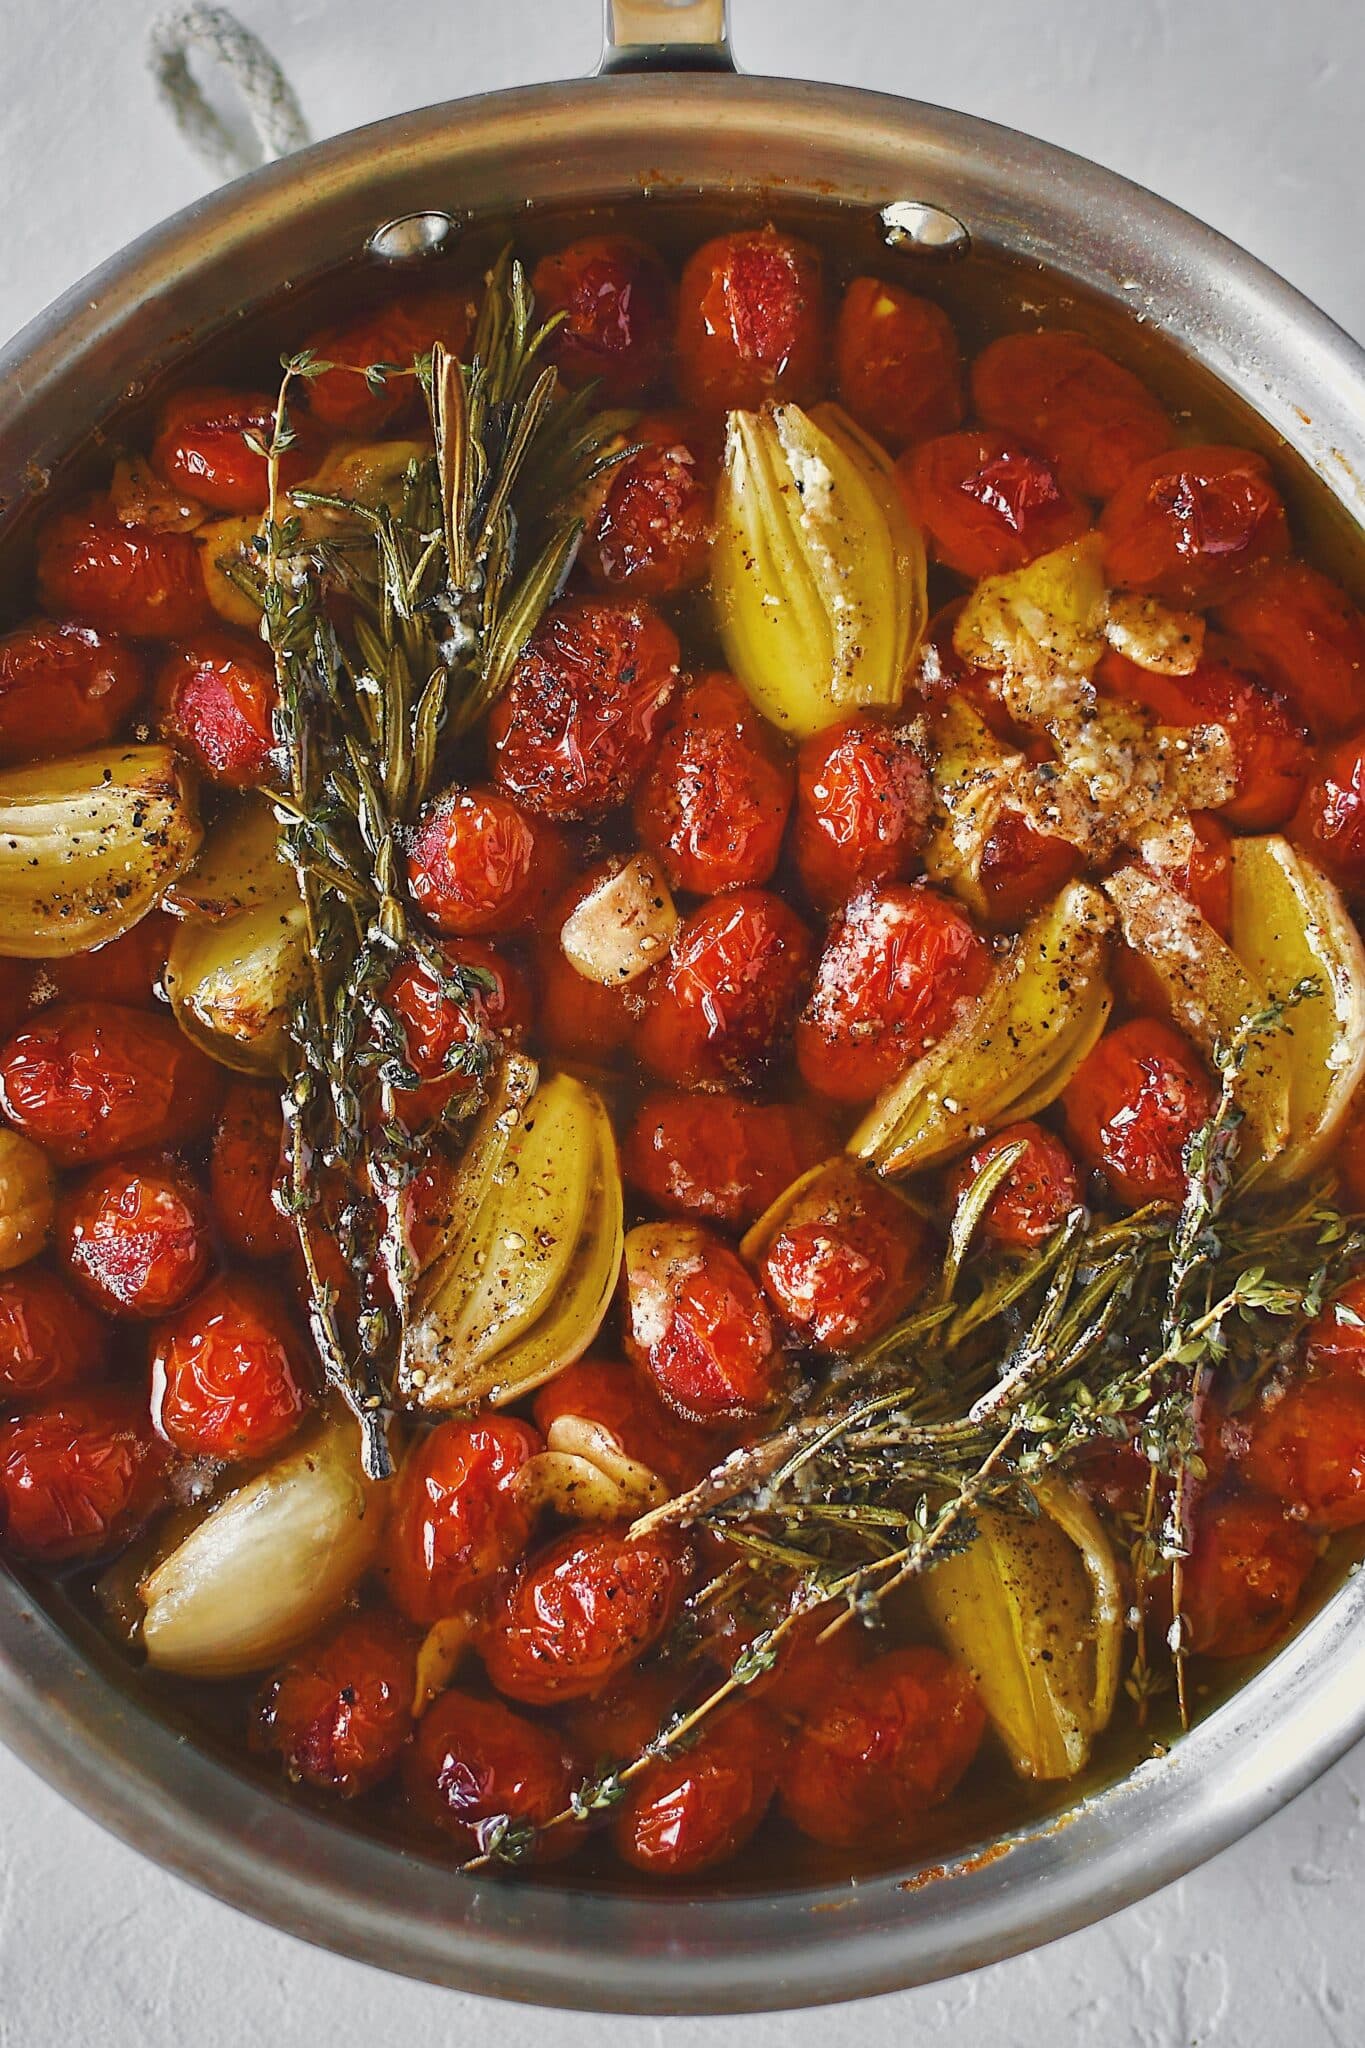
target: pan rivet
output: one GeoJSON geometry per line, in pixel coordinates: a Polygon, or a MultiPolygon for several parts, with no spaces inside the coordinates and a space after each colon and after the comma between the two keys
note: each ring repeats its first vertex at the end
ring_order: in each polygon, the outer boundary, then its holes
{"type": "Polygon", "coordinates": [[[373,232],[366,245],[367,253],[385,263],[404,263],[422,260],[440,252],[456,231],[456,222],[450,214],[436,209],[403,215],[386,222],[373,232]]]}
{"type": "Polygon", "coordinates": [[[971,246],[971,234],[963,222],[943,208],[923,201],[899,200],[890,203],[881,209],[884,238],[889,247],[916,255],[940,258],[959,257],[969,253],[971,246]]]}

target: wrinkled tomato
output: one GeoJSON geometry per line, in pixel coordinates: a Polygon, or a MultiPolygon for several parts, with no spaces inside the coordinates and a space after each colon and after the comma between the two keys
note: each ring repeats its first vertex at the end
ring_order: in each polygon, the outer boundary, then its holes
{"type": "Polygon", "coordinates": [[[847,1161],[829,1168],[785,1213],[761,1255],[759,1271],[765,1291],[784,1322],[798,1337],[823,1352],[851,1351],[885,1331],[925,1289],[933,1269],[933,1233],[924,1219],[887,1185],[847,1161]]]}
{"type": "Polygon", "coordinates": [[[476,940],[460,940],[439,948],[444,972],[464,995],[448,994],[424,960],[409,957],[397,967],[382,991],[381,1004],[397,1025],[399,1063],[417,1082],[416,1087],[396,1086],[395,1112],[406,1126],[415,1130],[439,1118],[454,1099],[466,1094],[475,1083],[483,1057],[492,1058],[499,1044],[519,1042],[530,1026],[531,997],[521,972],[493,947],[476,940]]]}
{"type": "MultiPolygon", "coordinates": [[[[451,1690],[442,1694],[420,1721],[403,1761],[404,1784],[410,1807],[428,1823],[455,1839],[463,1856],[474,1857],[500,1842],[507,1825],[540,1827],[567,1806],[570,1788],[569,1768],[553,1728],[512,1711],[502,1702],[451,1690]]],[[[564,1828],[562,1841],[547,1837],[544,1852],[571,1848],[574,1837],[564,1828]]]]}
{"type": "Polygon", "coordinates": [[[317,358],[341,366],[308,379],[308,407],[314,419],[337,432],[360,439],[376,435],[419,407],[422,393],[412,367],[415,357],[428,355],[437,340],[455,355],[462,352],[469,335],[472,311],[464,294],[432,291],[405,298],[317,334],[309,344],[317,358]],[[375,365],[396,366],[376,388],[360,372],[375,365]]]}
{"type": "Polygon", "coordinates": [[[152,1412],[161,1435],[187,1455],[232,1461],[266,1456],[290,1436],[311,1404],[312,1370],[308,1348],[279,1294],[246,1275],[229,1275],[211,1282],[187,1307],[157,1330],[153,1359],[152,1412]]]}
{"type": "Polygon", "coordinates": [[[58,1405],[0,1422],[0,1497],[5,1505],[3,1547],[11,1554],[47,1564],[95,1558],[126,1544],[161,1504],[166,1451],[152,1433],[144,1396],[114,1391],[67,1398],[58,1405]]]}
{"type": "Polygon", "coordinates": [[[1279,1638],[1294,1615],[1317,1554],[1313,1539],[1304,1529],[1287,1520],[1278,1501],[1258,1493],[1207,1499],[1197,1516],[1194,1541],[1183,1572],[1182,1611],[1191,1649],[1216,1659],[1261,1654],[1279,1638]]]}
{"type": "Polygon", "coordinates": [[[222,1091],[221,1070],[188,1042],[171,1019],[107,1003],[60,1004],[41,1013],[0,1050],[0,1104],[11,1123],[65,1165],[94,1164],[126,1152],[184,1143],[207,1133],[222,1091]]]}
{"type": "Polygon", "coordinates": [[[1249,650],[1276,689],[1286,698],[1316,738],[1336,736],[1365,721],[1365,619],[1339,586],[1305,563],[1286,561],[1269,564],[1219,609],[1218,623],[1249,650]]]}
{"type": "Polygon", "coordinates": [[[102,1377],[109,1350],[108,1326],[55,1273],[31,1264],[17,1271],[0,1275],[0,1410],[65,1393],[102,1377]]]}
{"type": "Polygon", "coordinates": [[[1010,806],[1002,807],[981,848],[976,878],[983,897],[981,920],[988,931],[1018,931],[1039,908],[1053,901],[1065,884],[1079,874],[1083,864],[1080,852],[1065,839],[1039,831],[1022,812],[1010,806]]]}
{"type": "Polygon", "coordinates": [[[990,967],[989,949],[959,905],[923,886],[890,882],[855,897],[832,928],[808,1004],[796,1027],[796,1054],[806,1084],[837,1102],[866,1102],[938,1040],[983,987],[990,967]]]}
{"type": "Polygon", "coordinates": [[[710,895],[767,882],[777,864],[794,784],[793,766],[779,738],[754,707],[740,683],[725,673],[712,673],[691,684],[671,706],[654,759],[635,793],[634,820],[641,841],[658,855],[672,887],[699,895],[710,895]]]}
{"type": "Polygon", "coordinates": [[[1289,552],[1286,512],[1263,458],[1245,449],[1200,445],[1153,456],[1131,472],[1106,506],[1101,522],[1109,580],[1119,588],[1142,590],[1178,603],[1218,603],[1226,600],[1251,573],[1289,552]]]}
{"type": "Polygon", "coordinates": [[[212,1263],[207,1208],[200,1190],[182,1166],[153,1158],[100,1165],[65,1192],[59,1205],[55,1234],[57,1247],[74,1284],[98,1308],[114,1316],[151,1320],[179,1308],[205,1279],[212,1263]]]}
{"type": "Polygon", "coordinates": [[[654,1091],[641,1102],[623,1144],[622,1163],[628,1181],[652,1203],[670,1214],[701,1219],[736,1229],[747,1227],[799,1176],[838,1149],[834,1129],[818,1111],[785,1103],[760,1104],[729,1093],[698,1095],[654,1091]]]}
{"type": "Polygon", "coordinates": [[[1142,1016],[1105,1033],[1076,1070],[1061,1097],[1067,1135],[1085,1165],[1104,1174],[1116,1197],[1130,1209],[1152,1201],[1180,1202],[1184,1192],[1184,1146],[1211,1116],[1217,1096],[1212,1082],[1189,1043],[1167,1023],[1142,1016]]]}
{"type": "Polygon", "coordinates": [[[187,752],[206,775],[231,787],[248,788],[272,781],[275,767],[274,709],[278,697],[273,667],[247,642],[225,633],[213,633],[174,649],[164,660],[156,680],[156,704],[161,730],[187,752]]]}
{"type": "Polygon", "coordinates": [[[827,372],[823,282],[819,255],[807,244],[768,227],[721,236],[697,249],[684,268],[679,290],[677,341],[679,385],[688,404],[709,409],[756,408],[771,400],[785,399],[804,406],[821,393],[827,372]]]}
{"type": "Polygon", "coordinates": [[[967,431],[935,437],[909,450],[896,465],[897,482],[912,518],[922,529],[934,560],[972,580],[1015,568],[1082,535],[1091,523],[1083,504],[1062,486],[1050,462],[998,434],[967,431]]]}
{"type": "Polygon", "coordinates": [[[955,431],[963,417],[963,364],[956,335],[949,317],[932,301],[864,275],[853,280],[843,297],[835,327],[833,351],[839,402],[858,424],[894,453],[914,441],[955,431]]]}
{"type": "Polygon", "coordinates": [[[539,1435],[526,1422],[493,1414],[474,1421],[444,1421],[408,1453],[396,1482],[384,1539],[384,1571],[392,1599],[409,1620],[425,1625],[457,1613],[476,1585],[520,1558],[529,1538],[533,1519],[517,1487],[525,1464],[543,1448],[539,1435]]]}
{"type": "Polygon", "coordinates": [[[1046,1242],[1083,1199],[1079,1174],[1068,1147],[1054,1134],[1031,1120],[1005,1126],[977,1147],[954,1173],[949,1192],[955,1208],[976,1180],[1001,1154],[1019,1144],[1025,1148],[991,1194],[979,1226],[986,1242],[1008,1249],[1032,1250],[1046,1242]]]}
{"type": "Polygon", "coordinates": [[[611,472],[600,508],[584,538],[580,559],[591,580],[604,591],[628,590],[642,596],[668,596],[702,583],[709,572],[715,468],[711,436],[703,422],[683,412],[647,415],[630,430],[630,442],[645,444],[611,472]]]}
{"type": "Polygon", "coordinates": [[[64,755],[108,742],[126,722],[144,693],[145,669],[138,652],[114,636],[74,622],[39,619],[0,637],[0,764],[7,765],[64,755]]]}
{"type": "Polygon", "coordinates": [[[239,1256],[267,1260],[285,1255],[293,1249],[297,1238],[293,1225],[276,1204],[274,1191],[282,1185],[284,1128],[279,1094],[268,1086],[238,1079],[230,1085],[215,1125],[210,1155],[210,1188],[216,1225],[228,1247],[239,1256]]]}
{"type": "Polygon", "coordinates": [[[1354,896],[1365,890],[1365,732],[1339,739],[1318,756],[1292,824],[1292,835],[1344,890],[1354,896]]]}
{"type": "Polygon", "coordinates": [[[257,1703],[251,1735],[254,1749],[279,1755],[290,1779],[349,1798],[370,1790],[394,1772],[413,1727],[412,1707],[416,1680],[416,1649],[408,1632],[396,1618],[383,1612],[347,1616],[298,1652],[265,1687],[257,1703]]]}
{"type": "Polygon", "coordinates": [[[651,976],[638,1038],[641,1057],[654,1074],[682,1086],[716,1087],[751,1076],[773,1053],[799,1007],[809,972],[812,948],[806,928],[780,897],[761,890],[742,890],[702,906],[677,927],[669,960],[651,976]]]}
{"type": "MultiPolygon", "coordinates": [[[[164,405],[151,451],[152,466],[169,485],[215,511],[264,514],[268,501],[267,463],[251,442],[268,447],[275,427],[276,401],[270,394],[204,386],[179,392],[164,405]]],[[[309,416],[291,407],[292,444],[281,452],[278,462],[279,486],[286,491],[304,482],[315,471],[322,453],[322,439],[309,416]]]]}
{"type": "Polygon", "coordinates": [[[488,721],[491,771],[499,786],[535,814],[556,819],[597,818],[628,799],[646,764],[657,728],[675,687],[679,657],[678,641],[670,628],[643,602],[584,599],[561,603],[550,612],[523,652],[488,721]]]}
{"type": "Polygon", "coordinates": [[[521,1567],[491,1621],[481,1646],[488,1677],[499,1691],[534,1706],[585,1697],[598,1691],[652,1648],[675,1618],[685,1593],[691,1569],[691,1552],[668,1532],[631,1539],[622,1527],[566,1534],[521,1567]]]}
{"type": "Polygon", "coordinates": [[[212,618],[197,546],[192,534],[120,523],[107,496],[93,496],[57,516],[44,529],[38,540],[37,577],[44,603],[54,612],[69,613],[101,630],[160,640],[188,637],[212,618]]]}
{"type": "Polygon", "coordinates": [[[933,797],[928,766],[908,733],[864,716],[850,717],[805,741],[799,752],[792,848],[802,886],[816,907],[832,911],[870,883],[907,878],[916,871],[928,830],[933,797]]]}
{"type": "Polygon", "coordinates": [[[532,286],[539,316],[547,320],[562,314],[550,349],[567,384],[597,383],[603,403],[621,404],[640,399],[657,383],[664,368],[672,336],[674,291],[660,258],[647,244],[626,235],[585,237],[540,260],[533,273],[532,286]]]}
{"type": "Polygon", "coordinates": [[[1107,500],[1139,464],[1171,448],[1175,438],[1173,422],[1138,377],[1077,334],[1052,330],[1003,336],[990,344],[974,362],[971,387],[977,413],[986,425],[1038,449],[1054,463],[1062,487],[1088,499],[1107,500]]]}
{"type": "Polygon", "coordinates": [[[624,1269],[626,1350],[665,1405],[691,1421],[712,1425],[758,1413],[775,1400],[785,1374],[785,1362],[775,1340],[771,1320],[758,1285],[737,1256],[718,1236],[698,1225],[669,1223],[636,1227],[627,1237],[624,1269]]]}
{"type": "Polygon", "coordinates": [[[781,1771],[785,1741],[782,1725],[762,1707],[744,1700],[707,1724],[700,1740],[682,1755],[656,1763],[633,1783],[613,1822],[612,1839],[623,1861],[651,1876],[691,1876],[728,1860],[752,1837],[772,1801],[781,1771]]]}
{"type": "Polygon", "coordinates": [[[431,802],[422,813],[408,857],[408,881],[416,904],[436,930],[446,936],[474,936],[515,931],[537,914],[560,884],[568,856],[557,831],[496,789],[453,787],[431,802]]]}

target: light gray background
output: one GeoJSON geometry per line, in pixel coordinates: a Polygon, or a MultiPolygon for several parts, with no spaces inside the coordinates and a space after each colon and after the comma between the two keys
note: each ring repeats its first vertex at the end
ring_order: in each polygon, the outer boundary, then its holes
{"type": "MultiPolygon", "coordinates": [[[[605,2020],[536,2014],[402,1983],[259,1928],[156,1871],[105,1836],[0,1752],[0,2048],[234,2048],[264,2042],[287,2048],[433,2048],[477,2035],[482,2048],[649,2048],[898,2047],[943,2030],[975,2048],[1051,2048],[1082,2041],[1124,2048],[1352,2048],[1365,2041],[1365,1747],[1273,1824],[1156,1900],[1038,1954],[935,1988],[825,2014],[727,2022],[605,2020]]],[[[1358,335],[1365,335],[1365,212],[1360,201],[1365,9],[1355,0],[879,0],[732,0],[737,48],[747,68],[871,85],[970,109],[1092,155],[1184,204],[1267,259],[1358,335]]],[[[142,37],[157,0],[0,0],[0,333],[17,327],[96,261],[204,189],[204,178],[154,106],[142,72],[142,37]]],[[[238,10],[284,61],[319,135],[431,100],[590,69],[598,43],[594,0],[238,0],[238,10]]]]}

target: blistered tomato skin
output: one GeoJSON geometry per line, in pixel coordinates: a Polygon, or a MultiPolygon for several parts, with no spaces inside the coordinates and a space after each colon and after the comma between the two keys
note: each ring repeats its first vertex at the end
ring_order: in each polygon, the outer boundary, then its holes
{"type": "Polygon", "coordinates": [[[636,792],[633,817],[641,841],[658,855],[672,887],[704,896],[765,883],[777,865],[794,786],[793,766],[778,737],[755,709],[741,685],[726,673],[712,673],[697,680],[674,701],[652,762],[636,792]]]}
{"type": "Polygon", "coordinates": [[[1292,826],[1292,835],[1348,894],[1356,896],[1365,891],[1365,734],[1358,733],[1337,741],[1318,756],[1292,826]]]}
{"type": "Polygon", "coordinates": [[[398,1026],[404,1064],[417,1077],[419,1086],[395,1090],[395,1114],[412,1131],[438,1119],[453,1100],[466,1094],[476,1081],[481,1052],[492,1058],[499,1044],[519,1042],[530,1025],[531,997],[520,971],[490,945],[473,939],[448,942],[440,951],[446,971],[452,975],[472,971],[481,978],[462,1002],[448,995],[422,959],[408,958],[397,967],[382,991],[381,1005],[398,1026]]]}
{"type": "Polygon", "coordinates": [[[804,892],[819,909],[834,910],[869,883],[905,879],[916,872],[928,829],[933,798],[928,766],[906,733],[865,717],[853,716],[804,741],[798,756],[796,808],[790,841],[804,892]]]}
{"type": "Polygon", "coordinates": [[[159,1433],[184,1454],[231,1461],[263,1457],[289,1439],[311,1403],[311,1369],[304,1339],[277,1292],[244,1275],[230,1275],[212,1282],[187,1307],[157,1330],[153,1359],[152,1413],[159,1433]]]}
{"type": "Polygon", "coordinates": [[[57,1247],[73,1283],[95,1307],[114,1317],[149,1320],[179,1309],[207,1276],[212,1263],[207,1207],[200,1191],[183,1167],[154,1158],[99,1166],[63,1194],[55,1227],[57,1247]]]}
{"type": "MultiPolygon", "coordinates": [[[[403,1777],[409,1805],[428,1823],[454,1838],[463,1857],[473,1857],[492,1845],[492,1830],[508,1820],[538,1828],[567,1806],[570,1787],[569,1771],[554,1729],[519,1714],[502,1703],[452,1690],[443,1693],[421,1720],[403,1760],[403,1777]]],[[[572,1834],[565,1828],[563,1847],[572,1846],[572,1834]]],[[[546,1837],[547,1852],[554,1838],[546,1837]]]]}
{"type": "Polygon", "coordinates": [[[1117,1198],[1131,1210],[1151,1201],[1180,1202],[1185,1184],[1183,1156],[1186,1143],[1211,1115],[1217,1098],[1213,1083],[1188,1042],[1169,1025],[1152,1018],[1137,1018],[1105,1033],[1077,1070],[1061,1098],[1067,1135],[1084,1164],[1104,1175],[1117,1198]]]}
{"type": "Polygon", "coordinates": [[[1048,460],[997,434],[971,430],[932,438],[905,452],[895,468],[898,485],[911,516],[922,529],[934,560],[972,580],[1016,568],[1086,533],[1090,523],[1085,506],[1062,486],[1048,460]]]}
{"type": "Polygon", "coordinates": [[[611,472],[602,504],[584,540],[579,558],[595,586],[608,593],[624,591],[646,597],[671,596],[702,583],[709,573],[715,469],[711,433],[703,421],[685,412],[648,415],[630,429],[630,442],[645,444],[611,472]]]}
{"type": "Polygon", "coordinates": [[[115,636],[75,622],[38,619],[0,637],[0,766],[65,755],[110,741],[140,702],[145,683],[145,669],[138,653],[115,636]]]}
{"type": "Polygon", "coordinates": [[[1263,458],[1245,449],[1201,445],[1156,456],[1134,469],[1106,507],[1101,521],[1109,580],[1119,588],[1141,590],[1177,603],[1221,603],[1254,571],[1288,554],[1289,538],[1284,507],[1263,458]]]}
{"type": "Polygon", "coordinates": [[[558,887],[566,864],[566,853],[558,833],[499,790],[481,786],[449,789],[429,805],[419,821],[408,858],[408,881],[415,901],[430,924],[444,936],[469,937],[514,932],[535,916],[558,887]]]}
{"type": "Polygon", "coordinates": [[[233,788],[251,788],[272,781],[275,769],[274,711],[278,695],[273,670],[249,643],[226,634],[208,634],[172,651],[163,662],[156,681],[156,702],[161,730],[187,753],[208,777],[233,788]]]}
{"type": "Polygon", "coordinates": [[[470,307],[462,294],[427,293],[410,297],[317,334],[309,344],[317,358],[342,366],[308,379],[308,409],[313,418],[335,432],[360,439],[376,435],[421,406],[421,391],[411,367],[415,357],[428,354],[437,340],[457,355],[463,350],[470,330],[470,307]],[[398,365],[377,389],[370,386],[360,372],[372,365],[398,365]]]}
{"type": "Polygon", "coordinates": [[[487,1674],[497,1690],[520,1702],[542,1706],[595,1694],[653,1647],[676,1616],[688,1584],[692,1561],[687,1547],[669,1533],[630,1539],[624,1528],[606,1528],[587,1534],[570,1533],[530,1559],[515,1576],[481,1643],[487,1674]]]}
{"type": "Polygon", "coordinates": [[[891,883],[864,892],[853,900],[831,930],[809,1002],[796,1027],[796,1054],[801,1073],[808,1085],[832,1100],[854,1104],[868,1101],[940,1038],[983,987],[990,968],[990,952],[965,911],[947,898],[919,885],[891,883]]]}
{"type": "Polygon", "coordinates": [[[743,1702],[717,1717],[695,1745],[678,1758],[657,1763],[633,1784],[612,1825],[613,1844],[624,1862],[650,1876],[690,1876],[728,1862],[754,1834],[774,1797],[786,1742],[781,1722],[759,1705],[743,1702]]]}
{"type": "Polygon", "coordinates": [[[1088,499],[1107,500],[1139,464],[1170,450],[1176,436],[1169,416],[1135,375],[1074,332],[1042,331],[1004,336],[989,344],[972,366],[972,392],[977,414],[988,426],[1036,448],[1054,462],[1062,487],[1088,499]]]}
{"type": "Polygon", "coordinates": [[[774,1401],[785,1378],[785,1361],[776,1343],[772,1322],[758,1285],[734,1252],[708,1229],[695,1225],[668,1223],[639,1226],[627,1235],[624,1268],[626,1350],[663,1404],[688,1420],[710,1426],[759,1413],[774,1401]]]}
{"type": "Polygon", "coordinates": [[[954,431],[963,418],[963,365],[956,334],[946,314],[934,302],[865,275],[854,280],[845,292],[835,326],[833,352],[838,400],[853,419],[893,453],[913,441],[954,431]]]}
{"type": "Polygon", "coordinates": [[[6,1410],[58,1396],[100,1379],[105,1367],[109,1346],[108,1328],[58,1275],[34,1264],[0,1277],[0,1409],[6,1410]]]}
{"type": "Polygon", "coordinates": [[[1045,1243],[1083,1200],[1076,1164],[1066,1145],[1054,1134],[1031,1120],[1003,1127],[975,1149],[954,1175],[949,1190],[955,1208],[981,1173],[1003,1152],[1020,1143],[1026,1148],[993,1192],[979,1226],[985,1242],[1005,1249],[1031,1251],[1045,1243]]]}
{"type": "Polygon", "coordinates": [[[677,341],[679,384],[687,404],[709,410],[756,409],[772,399],[808,405],[823,389],[827,373],[824,295],[820,259],[811,247],[770,227],[722,236],[700,247],[687,262],[679,287],[677,341]]]}
{"type": "Polygon", "coordinates": [[[11,1123],[65,1165],[95,1164],[131,1151],[182,1143],[207,1133],[223,1089],[220,1070],[189,1043],[170,1019],[108,1003],[63,1004],[41,1012],[0,1051],[0,1105],[11,1123]]]}
{"type": "Polygon", "coordinates": [[[212,614],[202,574],[199,549],[190,533],[121,524],[108,497],[96,496],[57,516],[38,537],[37,581],[45,606],[105,631],[161,641],[186,637],[210,621],[212,614]]]}
{"type": "Polygon", "coordinates": [[[760,890],[742,890],[704,905],[678,926],[668,963],[653,972],[637,1040],[641,1058],[658,1077],[686,1087],[716,1087],[751,1077],[769,1059],[794,1018],[808,982],[813,948],[806,928],[781,898],[760,890]]]}
{"type": "MultiPolygon", "coordinates": [[[[267,394],[208,387],[178,392],[163,409],[151,452],[152,466],[169,485],[218,512],[263,513],[268,499],[267,462],[247,443],[247,434],[268,447],[275,425],[275,399],[267,394]]],[[[291,408],[290,425],[296,439],[279,457],[280,485],[286,491],[304,482],[316,467],[322,447],[318,432],[306,415],[291,408]]]]}
{"type": "Polygon", "coordinates": [[[1283,1634],[1295,1612],[1316,1557],[1315,1541],[1305,1530],[1287,1519],[1279,1502],[1265,1494],[1253,1493],[1208,1501],[1197,1519],[1193,1545],[1183,1571],[1182,1613],[1192,1650],[1212,1658],[1233,1658],[1263,1653],[1283,1634]]]}
{"type": "Polygon", "coordinates": [[[241,1080],[231,1083],[215,1124],[210,1155],[210,1190],[216,1227],[229,1248],[240,1257],[267,1261],[287,1254],[296,1242],[295,1228],[274,1202],[274,1190],[283,1183],[283,1120],[278,1093],[266,1085],[241,1080]]]}
{"type": "Polygon", "coordinates": [[[1021,812],[1005,805],[1000,812],[981,849],[977,878],[984,900],[981,919],[987,931],[1017,932],[1036,911],[1054,899],[1067,882],[1079,874],[1083,863],[1079,851],[1063,838],[1039,832],[1021,812]]]}
{"type": "Polygon", "coordinates": [[[559,820],[599,818],[628,799],[646,764],[656,731],[676,685],[680,651],[673,631],[642,601],[581,599],[554,606],[523,652],[488,721],[491,772],[497,785],[534,814],[559,820]]]}
{"type": "Polygon", "coordinates": [[[952,1791],[976,1755],[986,1721],[969,1676],[938,1649],[917,1647],[879,1656],[853,1677],[847,1687],[807,1716],[783,1774],[782,1799],[786,1814],[805,1835],[832,1846],[849,1847],[897,1839],[952,1791]]]}
{"type": "Polygon", "coordinates": [[[487,1415],[476,1420],[443,1422],[410,1452],[399,1474],[384,1536],[383,1567],[391,1597],[408,1620],[425,1625],[456,1614],[476,1586],[521,1557],[529,1538],[532,1518],[518,1491],[518,1477],[529,1460],[544,1447],[531,1425],[509,1417],[487,1415]]]}
{"type": "Polygon", "coordinates": [[[10,1555],[50,1564],[100,1557],[126,1544],[161,1504],[166,1451],[152,1433],[144,1396],[122,1391],[69,1397],[57,1405],[0,1423],[0,1498],[5,1504],[3,1548],[10,1555]]]}
{"type": "Polygon", "coordinates": [[[1252,579],[1219,609],[1217,623],[1249,650],[1275,688],[1285,696],[1316,738],[1336,736],[1365,721],[1365,618],[1338,585],[1305,563],[1286,561],[1271,564],[1252,579]]]}
{"type": "Polygon", "coordinates": [[[783,1323],[801,1340],[824,1352],[846,1352],[868,1342],[888,1328],[924,1290],[934,1266],[934,1235],[925,1221],[885,1184],[849,1163],[830,1169],[785,1215],[762,1253],[759,1272],[763,1287],[783,1323]]]}
{"type": "Polygon", "coordinates": [[[298,1652],[262,1691],[251,1732],[253,1748],[278,1755],[290,1779],[349,1798],[372,1789],[395,1771],[413,1726],[416,1659],[413,1639],[396,1617],[381,1612],[348,1616],[298,1652]]]}
{"type": "Polygon", "coordinates": [[[622,1161],[627,1180],[649,1201],[669,1214],[741,1229],[752,1223],[799,1176],[838,1149],[834,1128],[817,1110],[783,1103],[760,1104],[726,1092],[700,1095],[654,1091],[642,1101],[623,1144],[622,1161]]]}
{"type": "Polygon", "coordinates": [[[531,283],[540,319],[563,315],[550,349],[567,385],[596,381],[603,404],[623,404],[644,397],[660,379],[671,343],[674,299],[672,284],[657,253],[646,244],[628,236],[586,237],[543,259],[535,267],[531,283]]]}

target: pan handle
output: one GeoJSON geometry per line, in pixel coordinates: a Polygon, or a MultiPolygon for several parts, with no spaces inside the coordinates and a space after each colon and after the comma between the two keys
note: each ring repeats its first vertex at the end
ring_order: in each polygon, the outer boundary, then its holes
{"type": "Polygon", "coordinates": [[[650,71],[734,71],[736,67],[728,40],[728,0],[604,0],[604,49],[599,70],[601,74],[650,71]]]}

